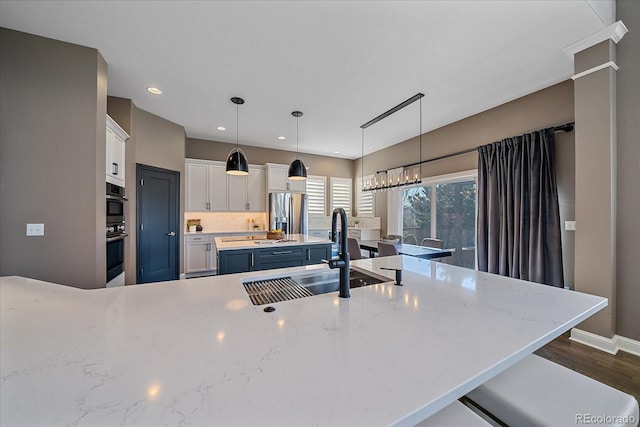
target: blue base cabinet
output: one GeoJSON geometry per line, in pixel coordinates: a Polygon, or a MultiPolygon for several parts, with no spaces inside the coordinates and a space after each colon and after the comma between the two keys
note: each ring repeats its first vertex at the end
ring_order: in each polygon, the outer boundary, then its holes
{"type": "Polygon", "coordinates": [[[242,249],[219,251],[217,260],[218,274],[228,274],[260,270],[294,267],[320,263],[324,260],[329,259],[331,254],[331,244],[316,244],[314,245],[288,246],[250,249],[242,249]]]}
{"type": "Polygon", "coordinates": [[[239,250],[219,251],[217,259],[217,266],[218,274],[229,274],[253,271],[254,269],[254,249],[237,249],[239,250]]]}
{"type": "Polygon", "coordinates": [[[331,243],[326,245],[310,245],[306,247],[307,255],[306,264],[318,264],[322,262],[322,260],[329,260],[331,257],[331,243]]]}

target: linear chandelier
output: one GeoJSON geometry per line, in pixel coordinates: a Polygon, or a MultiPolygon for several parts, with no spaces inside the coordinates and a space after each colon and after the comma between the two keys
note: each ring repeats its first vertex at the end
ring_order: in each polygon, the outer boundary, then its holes
{"type": "Polygon", "coordinates": [[[404,186],[421,184],[422,170],[422,100],[425,94],[419,93],[415,95],[380,115],[361,126],[362,132],[361,183],[362,181],[362,192],[371,192],[384,191],[404,186]],[[397,168],[379,171],[371,178],[365,181],[364,176],[364,151],[365,129],[411,104],[419,99],[419,161],[416,166],[402,166],[397,168]]]}

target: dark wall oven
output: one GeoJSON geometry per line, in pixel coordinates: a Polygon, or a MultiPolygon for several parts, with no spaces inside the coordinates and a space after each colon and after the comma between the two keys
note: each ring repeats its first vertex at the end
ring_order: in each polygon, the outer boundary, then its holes
{"type": "Polygon", "coordinates": [[[107,183],[106,200],[106,221],[107,225],[114,224],[123,224],[125,220],[124,209],[124,203],[127,199],[124,196],[124,188],[113,184],[107,183]]]}
{"type": "Polygon", "coordinates": [[[124,238],[127,235],[124,235],[119,238],[110,238],[116,240],[111,240],[107,239],[107,250],[106,281],[109,282],[121,274],[124,270],[124,238]]]}
{"type": "Polygon", "coordinates": [[[125,211],[124,204],[127,199],[124,196],[124,188],[107,182],[106,187],[106,280],[107,284],[124,272],[124,240],[127,236],[126,232],[125,211]]]}

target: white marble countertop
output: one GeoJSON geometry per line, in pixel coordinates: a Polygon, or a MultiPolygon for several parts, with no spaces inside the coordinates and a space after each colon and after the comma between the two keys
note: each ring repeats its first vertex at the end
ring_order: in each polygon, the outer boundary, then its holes
{"type": "Polygon", "coordinates": [[[240,282],[245,277],[266,277],[328,267],[321,265],[87,291],[19,277],[0,277],[0,425],[204,425],[271,426],[338,425],[342,426],[411,425],[431,415],[607,305],[607,299],[408,257],[397,256],[354,261],[352,266],[393,277],[393,272],[378,269],[383,266],[404,267],[404,287],[387,283],[352,289],[350,299],[338,299],[337,292],[274,304],[276,311],[269,313],[251,303],[240,282]]]}
{"type": "Polygon", "coordinates": [[[242,238],[241,236],[233,237],[215,237],[216,249],[219,251],[243,249],[251,249],[264,247],[285,246],[295,246],[317,244],[323,244],[332,243],[330,240],[302,234],[295,234],[285,235],[282,239],[274,240],[260,239],[259,236],[265,236],[264,232],[262,235],[256,234],[257,239],[253,239],[249,236],[242,238]]]}

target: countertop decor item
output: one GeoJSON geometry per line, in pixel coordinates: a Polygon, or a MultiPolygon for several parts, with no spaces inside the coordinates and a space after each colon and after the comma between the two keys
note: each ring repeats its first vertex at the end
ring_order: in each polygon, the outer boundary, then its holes
{"type": "Polygon", "coordinates": [[[202,228],[200,224],[202,220],[198,219],[188,219],[187,222],[187,229],[189,232],[202,231],[202,228]],[[200,230],[198,230],[198,227],[200,227],[200,230]]]}
{"type": "Polygon", "coordinates": [[[280,239],[284,238],[285,233],[281,231],[276,230],[274,231],[268,231],[267,234],[267,239],[274,240],[280,239]]]}
{"type": "Polygon", "coordinates": [[[239,147],[238,130],[238,106],[244,104],[245,101],[242,98],[234,97],[230,99],[236,106],[236,147],[231,150],[226,162],[226,173],[232,175],[248,175],[248,162],[245,155],[239,147]]]}
{"type": "Polygon", "coordinates": [[[291,164],[288,171],[288,175],[289,179],[294,180],[306,180],[307,176],[306,168],[303,162],[299,158],[299,153],[298,149],[299,143],[299,118],[304,114],[300,111],[294,111],[290,114],[296,118],[296,158],[291,164]]]}

